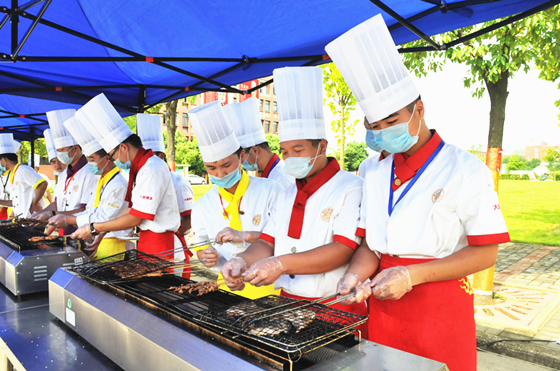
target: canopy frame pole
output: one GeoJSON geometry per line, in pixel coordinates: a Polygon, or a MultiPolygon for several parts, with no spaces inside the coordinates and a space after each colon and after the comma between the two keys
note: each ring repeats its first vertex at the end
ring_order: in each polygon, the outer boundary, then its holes
{"type": "MultiPolygon", "coordinates": [[[[42,7],[41,8],[36,18],[30,26],[29,28],[23,37],[21,41],[15,50],[12,51],[12,56],[11,54],[12,59],[15,59],[33,31],[49,6],[51,4],[52,0],[46,0],[42,7]]],[[[34,4],[28,5],[29,3],[23,6],[32,6],[36,4],[34,4]]],[[[42,1],[44,0],[41,0],[38,2],[42,1]]]]}
{"type": "Polygon", "coordinates": [[[439,45],[428,36],[401,16],[399,14],[379,0],[369,0],[374,4],[384,11],[390,15],[401,24],[419,37],[424,40],[429,44],[436,50],[443,50],[444,46],[439,45]]]}
{"type": "Polygon", "coordinates": [[[35,166],[34,161],[35,137],[35,129],[32,125],[32,127],[30,127],[30,133],[31,137],[29,141],[30,145],[30,155],[29,153],[31,166],[33,169],[35,166]]]}
{"type": "MultiPolygon", "coordinates": [[[[48,123],[48,121],[47,120],[41,119],[34,117],[27,117],[27,115],[18,114],[13,112],[2,110],[0,110],[0,113],[4,113],[7,114],[12,115],[12,117],[28,118],[32,120],[39,121],[42,123],[48,123]]],[[[45,115],[43,114],[33,114],[34,116],[39,115],[45,115]]],[[[6,118],[5,116],[1,118],[6,118]]]]}
{"type": "Polygon", "coordinates": [[[18,42],[18,31],[19,17],[18,13],[14,11],[18,6],[18,0],[11,0],[12,7],[11,18],[11,47],[12,55],[15,50],[16,50],[18,42]]]}
{"type": "Polygon", "coordinates": [[[146,100],[146,86],[144,85],[140,85],[139,93],[138,98],[138,106],[137,111],[138,113],[142,113],[144,110],[143,108],[145,104],[146,100]]]}

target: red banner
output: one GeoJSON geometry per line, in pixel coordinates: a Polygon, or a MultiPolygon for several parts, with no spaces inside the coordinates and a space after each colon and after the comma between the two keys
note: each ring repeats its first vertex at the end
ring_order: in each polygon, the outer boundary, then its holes
{"type": "MultiPolygon", "coordinates": [[[[242,91],[249,90],[254,87],[258,86],[260,80],[256,79],[254,80],[249,81],[242,83],[240,83],[238,88],[242,91]]],[[[259,96],[259,90],[255,90],[252,94],[247,94],[245,95],[239,94],[239,102],[243,102],[243,101],[252,97],[256,97],[258,100],[259,96]]]]}

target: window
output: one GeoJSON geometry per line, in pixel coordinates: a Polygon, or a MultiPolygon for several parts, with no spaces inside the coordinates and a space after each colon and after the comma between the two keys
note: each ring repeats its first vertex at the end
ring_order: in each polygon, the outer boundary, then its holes
{"type": "Polygon", "coordinates": [[[270,110],[270,101],[266,100],[268,101],[265,101],[265,107],[264,111],[267,112],[271,111],[270,110]]]}
{"type": "Polygon", "coordinates": [[[259,90],[261,94],[268,94],[268,85],[264,85],[266,86],[261,87],[259,90]]]}
{"type": "Polygon", "coordinates": [[[538,153],[538,148],[535,148],[535,153],[534,158],[539,158],[538,153]]]}
{"type": "Polygon", "coordinates": [[[270,121],[264,121],[265,123],[265,132],[268,132],[266,133],[270,132],[270,121]]]}
{"type": "Polygon", "coordinates": [[[260,99],[259,104],[259,110],[262,111],[263,107],[263,101],[264,100],[260,99]]]}
{"type": "Polygon", "coordinates": [[[233,103],[237,103],[238,99],[237,97],[233,97],[233,103]]]}
{"type": "Polygon", "coordinates": [[[278,132],[278,122],[273,122],[273,132],[276,133],[278,132]]]}
{"type": "Polygon", "coordinates": [[[188,126],[188,115],[187,113],[183,113],[182,118],[183,116],[183,124],[182,122],[183,127],[187,128],[188,126]]]}
{"type": "Polygon", "coordinates": [[[273,112],[276,113],[277,113],[277,103],[275,100],[273,103],[273,112]]]}

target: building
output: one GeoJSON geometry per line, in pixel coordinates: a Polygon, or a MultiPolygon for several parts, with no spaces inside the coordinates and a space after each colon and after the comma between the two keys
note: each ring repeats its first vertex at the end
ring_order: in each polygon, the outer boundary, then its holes
{"type": "Polygon", "coordinates": [[[543,141],[539,144],[532,144],[528,146],[526,146],[525,151],[525,160],[530,161],[536,158],[537,158],[542,161],[543,161],[543,157],[547,154],[548,149],[555,149],[560,147],[560,146],[551,146],[547,143],[543,141]]]}
{"type": "MultiPolygon", "coordinates": [[[[278,115],[277,99],[274,90],[274,83],[270,83],[249,95],[245,95],[237,93],[213,92],[206,92],[198,95],[180,99],[177,106],[177,113],[176,120],[177,130],[181,132],[189,141],[193,141],[194,134],[188,113],[190,109],[219,99],[223,104],[236,103],[241,102],[253,96],[259,99],[259,106],[263,128],[266,134],[271,133],[277,135],[279,129],[278,124],[279,120],[278,115]]],[[[272,79],[272,77],[257,79],[236,85],[239,90],[248,90],[272,79]]],[[[164,130],[166,130],[165,115],[165,104],[159,109],[162,116],[162,125],[164,130]]]]}

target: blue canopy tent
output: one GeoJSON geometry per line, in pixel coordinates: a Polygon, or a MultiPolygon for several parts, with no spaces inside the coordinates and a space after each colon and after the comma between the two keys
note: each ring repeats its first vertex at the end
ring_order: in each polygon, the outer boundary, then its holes
{"type": "Polygon", "coordinates": [[[187,2],[180,0],[155,1],[141,0],[30,0],[0,0],[0,63],[0,96],[0,128],[13,133],[18,140],[31,140],[41,135],[47,125],[45,111],[64,108],[76,108],[101,92],[105,93],[123,116],[139,112],[159,103],[208,91],[250,93],[261,86],[243,92],[235,88],[235,84],[270,75],[275,68],[286,66],[316,65],[330,61],[323,48],[327,43],[354,26],[379,13],[383,16],[397,45],[423,38],[430,47],[399,50],[405,52],[447,49],[476,36],[558,4],[560,0],[468,0],[464,1],[408,0],[319,0],[217,1],[195,0],[187,2]],[[486,30],[462,37],[446,45],[438,45],[429,36],[507,16],[512,16],[486,30]]]}

